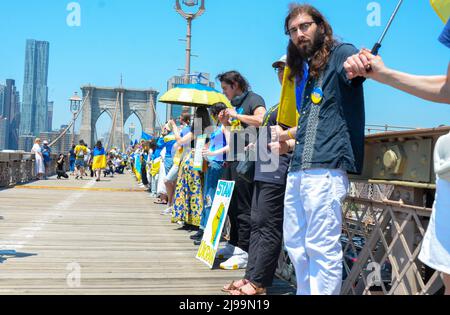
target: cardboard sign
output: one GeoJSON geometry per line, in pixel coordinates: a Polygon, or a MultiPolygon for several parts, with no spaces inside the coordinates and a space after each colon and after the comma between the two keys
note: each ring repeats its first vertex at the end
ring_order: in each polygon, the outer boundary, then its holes
{"type": "Polygon", "coordinates": [[[218,249],[228,210],[235,185],[235,181],[227,181],[219,180],[213,203],[200,247],[197,254],[196,258],[208,265],[211,268],[213,268],[215,257],[218,249]]]}
{"type": "Polygon", "coordinates": [[[194,170],[198,171],[202,171],[203,167],[203,157],[202,152],[206,144],[206,135],[201,135],[197,137],[197,138],[195,150],[194,161],[194,167],[193,165],[194,170]]]}

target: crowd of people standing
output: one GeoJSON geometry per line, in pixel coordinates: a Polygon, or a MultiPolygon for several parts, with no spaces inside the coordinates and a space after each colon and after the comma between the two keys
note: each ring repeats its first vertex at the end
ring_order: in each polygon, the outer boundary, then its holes
{"type": "MultiPolygon", "coordinates": [[[[235,184],[228,215],[231,226],[230,239],[218,250],[217,257],[225,260],[219,265],[223,269],[246,269],[245,276],[224,286],[222,290],[234,295],[263,295],[272,283],[283,241],[295,270],[298,295],[318,294],[331,295],[340,294],[343,269],[343,257],[341,240],[342,226],[342,205],[349,188],[348,174],[360,174],[363,166],[364,150],[365,107],[363,85],[368,77],[420,97],[450,104],[448,77],[416,77],[386,69],[379,56],[374,56],[368,51],[337,40],[330,25],[322,13],[310,5],[292,5],[285,20],[285,32],[289,39],[287,54],[273,64],[282,83],[283,78],[295,83],[296,108],[300,118],[294,127],[280,124],[277,120],[279,104],[267,109],[263,98],[252,91],[247,80],[238,71],[229,71],[218,76],[223,92],[232,104],[232,109],[218,102],[207,109],[199,107],[196,111],[194,123],[182,115],[179,125],[173,119],[165,124],[162,135],[148,146],[147,163],[150,167],[150,190],[155,197],[160,197],[155,203],[168,204],[162,214],[171,216],[171,222],[198,233],[191,236],[197,246],[201,242],[218,179],[233,180],[235,184]],[[245,151],[257,150],[254,173],[242,173],[237,143],[242,143],[245,151]],[[255,144],[241,130],[258,127],[256,143],[265,138],[269,144],[267,150],[254,149],[255,144]],[[202,154],[204,159],[203,168],[195,167],[195,149],[201,135],[206,136],[207,144],[202,154]],[[277,166],[269,171],[261,171],[268,160],[277,160],[277,166]],[[419,87],[420,79],[428,84],[419,87]]],[[[437,231],[443,231],[446,223],[434,221],[431,230],[427,233],[420,257],[425,263],[445,273],[444,281],[449,291],[449,261],[450,243],[447,238],[437,245],[437,231]],[[432,252],[430,248],[436,249],[441,257],[432,252]]],[[[448,169],[442,166],[449,161],[448,149],[443,149],[444,138],[436,154],[439,159],[439,190],[446,193],[436,195],[435,211],[448,205],[448,169]]],[[[441,41],[449,47],[450,41],[448,22],[441,41]]]]}
{"type": "Polygon", "coordinates": [[[56,157],[52,157],[52,151],[49,145],[48,141],[36,138],[31,153],[35,154],[35,167],[34,171],[38,180],[47,180],[50,174],[56,173],[57,179],[69,179],[71,175],[76,180],[83,180],[83,178],[95,178],[98,182],[103,177],[109,176],[114,177],[114,174],[123,174],[128,162],[127,154],[119,152],[116,147],[108,151],[104,148],[102,142],[98,140],[94,147],[90,147],[81,139],[78,145],[73,145],[67,154],[60,154],[56,157]],[[52,170],[52,159],[55,159],[54,170],[52,170]]]}

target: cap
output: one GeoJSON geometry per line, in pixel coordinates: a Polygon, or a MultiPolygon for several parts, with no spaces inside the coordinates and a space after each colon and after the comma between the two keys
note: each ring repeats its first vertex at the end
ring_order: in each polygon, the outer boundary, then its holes
{"type": "Polygon", "coordinates": [[[49,143],[46,139],[45,141],[44,139],[43,144],[49,144],[49,143]]]}
{"type": "Polygon", "coordinates": [[[279,60],[275,61],[272,65],[273,68],[278,68],[281,64],[285,65],[287,61],[287,55],[283,55],[279,60]]]}

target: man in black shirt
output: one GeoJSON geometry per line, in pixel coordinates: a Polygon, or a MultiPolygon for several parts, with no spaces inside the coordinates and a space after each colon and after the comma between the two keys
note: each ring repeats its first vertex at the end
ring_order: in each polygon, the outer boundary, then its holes
{"type": "MultiPolygon", "coordinates": [[[[277,118],[279,103],[270,109],[266,114],[259,132],[257,144],[257,159],[255,163],[254,190],[251,211],[251,233],[248,263],[244,279],[234,282],[230,285],[225,286],[224,290],[229,291],[233,295],[258,295],[265,294],[268,287],[272,286],[273,280],[282,246],[284,202],[287,175],[291,154],[285,154],[280,156],[269,150],[267,144],[271,142],[271,128],[278,125],[277,118]]],[[[272,65],[277,72],[280,84],[282,84],[286,60],[286,54],[272,65]]]]}
{"type": "Polygon", "coordinates": [[[340,293],[342,278],[342,249],[340,241],[342,229],[342,204],[347,194],[349,184],[347,173],[360,173],[362,169],[364,148],[364,133],[365,117],[363,87],[363,79],[349,80],[343,65],[348,57],[359,52],[353,45],[340,43],[334,39],[332,28],[321,13],[310,5],[293,5],[285,21],[285,30],[290,39],[289,43],[287,63],[292,72],[292,78],[299,87],[303,81],[304,89],[299,91],[297,87],[297,108],[300,114],[298,127],[281,134],[280,141],[291,140],[281,143],[281,153],[287,149],[288,143],[291,150],[295,147],[289,171],[286,190],[284,218],[284,234],[285,246],[294,265],[297,279],[297,295],[335,295],[340,293]]]}
{"type": "Polygon", "coordinates": [[[251,204],[253,192],[253,184],[246,181],[238,175],[236,168],[239,162],[237,159],[239,155],[238,152],[243,152],[244,147],[238,147],[238,144],[249,144],[243,137],[243,128],[252,127],[256,128],[262,125],[263,119],[266,112],[265,103],[262,97],[252,92],[246,79],[239,72],[231,71],[219,75],[218,78],[224,93],[231,102],[234,108],[226,110],[232,125],[231,141],[230,145],[231,151],[227,158],[228,166],[224,171],[223,180],[235,180],[235,185],[234,192],[230,203],[229,216],[231,225],[230,240],[226,247],[218,250],[218,258],[228,258],[228,260],[220,264],[221,269],[235,269],[246,268],[248,259],[248,255],[251,226],[250,213],[251,215],[251,204]]]}

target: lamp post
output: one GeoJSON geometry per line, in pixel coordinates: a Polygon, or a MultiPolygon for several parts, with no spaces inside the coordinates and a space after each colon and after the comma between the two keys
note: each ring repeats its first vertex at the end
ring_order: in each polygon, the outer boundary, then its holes
{"type": "MultiPolygon", "coordinates": [[[[192,25],[192,21],[196,18],[202,15],[205,11],[205,0],[201,0],[200,8],[194,13],[189,13],[183,10],[180,3],[180,0],[176,0],[176,10],[181,16],[187,20],[187,25],[186,48],[186,55],[185,78],[185,83],[188,84],[190,83],[189,74],[190,74],[191,52],[192,25]]],[[[190,7],[198,6],[198,0],[182,0],[182,3],[187,6],[190,7]]]]}
{"type": "MultiPolygon", "coordinates": [[[[201,0],[201,3],[198,9],[195,13],[189,13],[183,10],[180,3],[180,0],[176,0],[176,5],[175,9],[187,22],[186,48],[186,55],[185,78],[185,84],[190,84],[190,78],[191,56],[192,56],[191,51],[192,26],[192,21],[196,18],[202,15],[205,11],[205,0],[201,0]]],[[[198,6],[198,0],[182,0],[183,4],[189,7],[193,7],[198,6]]],[[[191,109],[191,114],[193,113],[193,109],[191,109]]],[[[183,109],[185,110],[188,108],[184,107],[183,109]]]]}
{"type": "Polygon", "coordinates": [[[131,141],[135,140],[132,138],[134,138],[136,127],[134,123],[132,122],[129,127],[129,132],[131,140],[131,141]]]}
{"type": "Polygon", "coordinates": [[[82,100],[80,96],[79,97],[77,92],[74,92],[74,95],[69,99],[70,103],[70,109],[73,115],[72,130],[72,145],[75,144],[75,125],[76,117],[80,109],[81,102],[82,100]]]}

